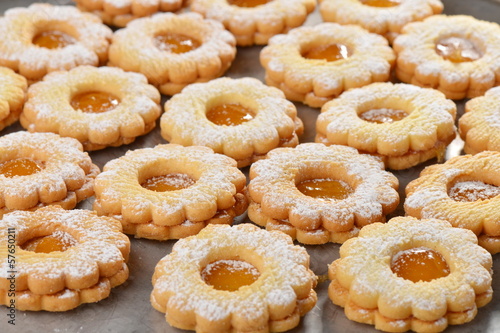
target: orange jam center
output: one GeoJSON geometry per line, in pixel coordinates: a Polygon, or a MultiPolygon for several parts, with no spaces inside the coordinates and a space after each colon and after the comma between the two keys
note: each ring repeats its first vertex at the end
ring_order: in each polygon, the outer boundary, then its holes
{"type": "Polygon", "coordinates": [[[304,58],[316,60],[325,60],[331,62],[338,60],[346,59],[351,55],[346,45],[338,44],[329,44],[327,45],[322,45],[312,48],[303,54],[304,58]]]}
{"type": "Polygon", "coordinates": [[[392,271],[399,277],[415,282],[422,281],[427,282],[438,278],[445,277],[451,272],[446,261],[440,253],[425,247],[420,247],[418,248],[414,248],[400,252],[393,257],[391,265],[392,271]]]}
{"type": "Polygon", "coordinates": [[[98,91],[92,91],[90,92],[81,93],[73,97],[71,101],[71,105],[75,110],[79,110],[83,112],[90,113],[100,113],[109,111],[115,108],[119,103],[119,99],[112,95],[104,92],[98,91]]]}
{"type": "Polygon", "coordinates": [[[67,233],[59,231],[57,231],[50,235],[39,237],[34,238],[29,240],[22,245],[21,248],[27,251],[31,251],[37,253],[50,253],[56,251],[62,252],[73,246],[77,243],[73,237],[67,233]]]}
{"type": "Polygon", "coordinates": [[[254,118],[253,117],[251,110],[237,103],[226,103],[224,104],[218,105],[208,110],[206,114],[207,119],[213,123],[217,125],[236,126],[249,121],[254,118]]]}
{"type": "Polygon", "coordinates": [[[45,31],[38,34],[33,38],[32,43],[37,46],[46,48],[51,49],[62,48],[68,45],[75,43],[75,39],[69,35],[59,31],[45,31]]]}
{"type": "Polygon", "coordinates": [[[463,38],[455,37],[450,37],[441,40],[437,43],[435,48],[438,55],[439,55],[445,59],[455,63],[468,62],[476,60],[481,58],[482,54],[475,46],[471,41],[463,38]]]}
{"type": "Polygon", "coordinates": [[[11,178],[15,176],[26,176],[31,175],[36,173],[42,169],[38,163],[33,160],[26,158],[19,158],[13,160],[7,161],[1,164],[0,165],[0,173],[6,177],[11,178]]]}
{"type": "Polygon", "coordinates": [[[500,187],[493,185],[487,184],[480,181],[465,181],[463,182],[458,182],[451,187],[449,191],[449,195],[453,200],[463,202],[473,202],[479,200],[484,200],[492,198],[496,196],[500,195],[500,187]]]}
{"type": "Polygon", "coordinates": [[[344,182],[339,180],[325,179],[314,179],[303,181],[296,185],[298,190],[305,195],[315,198],[327,200],[342,200],[348,197],[352,193],[352,189],[348,184],[344,182]]]}
{"type": "Polygon", "coordinates": [[[252,265],[244,261],[238,260],[219,260],[209,264],[202,270],[201,275],[202,279],[209,285],[213,286],[216,290],[235,291],[244,286],[249,285],[256,281],[260,275],[259,271],[252,265]]]}
{"type": "Polygon", "coordinates": [[[400,120],[404,118],[408,115],[405,111],[392,109],[380,108],[382,109],[374,109],[366,111],[360,114],[360,118],[367,121],[380,124],[383,123],[391,123],[400,120]]]}
{"type": "Polygon", "coordinates": [[[240,7],[256,7],[267,3],[273,0],[227,0],[227,1],[230,5],[234,5],[240,7]]]}
{"type": "Polygon", "coordinates": [[[360,0],[360,1],[362,4],[374,7],[392,7],[397,6],[399,5],[401,1],[399,0],[360,0]]]}
{"type": "Polygon", "coordinates": [[[161,50],[179,54],[185,53],[193,50],[199,47],[201,44],[200,42],[190,37],[181,34],[171,33],[167,33],[156,36],[155,40],[156,42],[156,46],[161,50]]]}
{"type": "Polygon", "coordinates": [[[195,180],[189,176],[185,174],[177,173],[162,175],[149,178],[140,185],[149,190],[159,192],[163,192],[170,191],[179,190],[187,188],[195,183],[195,180]]]}

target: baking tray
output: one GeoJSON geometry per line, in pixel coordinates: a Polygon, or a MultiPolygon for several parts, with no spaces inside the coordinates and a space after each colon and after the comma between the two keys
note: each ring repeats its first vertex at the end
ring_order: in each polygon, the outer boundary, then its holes
{"type": "MultiPolygon", "coordinates": [[[[152,288],[151,279],[156,263],[170,252],[175,241],[167,241],[163,242],[131,238],[130,277],[124,284],[113,289],[109,297],[97,303],[82,305],[73,310],[61,313],[16,311],[16,326],[9,325],[6,307],[0,307],[0,332],[118,332],[122,333],[135,332],[156,332],[175,333],[186,332],[170,327],[162,314],[150,306],[149,298],[152,288]]],[[[362,333],[377,332],[372,326],[356,323],[348,320],[345,316],[342,308],[334,305],[327,296],[328,280],[317,285],[318,301],[313,310],[303,317],[299,325],[289,332],[295,333],[304,332],[362,333]]],[[[470,324],[451,326],[445,331],[451,333],[500,332],[500,297],[497,296],[500,291],[500,256],[494,256],[493,299],[487,306],[480,308],[477,316],[470,324]]],[[[444,13],[449,15],[467,14],[483,20],[500,22],[500,5],[498,0],[443,0],[445,8],[444,13]]],[[[262,47],[253,47],[238,48],[237,56],[226,76],[237,78],[249,76],[264,81],[264,71],[259,62],[259,53],[262,47]]],[[[126,151],[153,146],[166,142],[160,135],[159,122],[157,128],[147,135],[139,138],[132,144],[116,148],[111,148],[89,153],[94,161],[101,169],[107,161],[123,156],[126,151]]],[[[311,257],[311,268],[318,276],[325,276],[327,272],[327,265],[337,258],[340,245],[331,243],[323,245],[305,246],[311,257]]],[[[301,143],[314,141],[315,123],[319,110],[296,103],[299,115],[304,122],[305,131],[300,139],[301,143]]],[[[404,189],[408,182],[416,178],[424,167],[437,161],[432,160],[424,164],[405,170],[394,172],[400,182],[401,204],[392,216],[403,215],[404,189]]],[[[0,0],[0,13],[11,7],[28,5],[35,1],[25,0],[0,0]]],[[[446,158],[462,154],[463,141],[456,138],[447,149],[446,158]]],[[[305,25],[312,25],[322,22],[317,8],[306,21],[305,25]]],[[[1,131],[0,135],[23,130],[19,123],[1,131]]],[[[93,197],[81,203],[77,208],[91,210],[93,197]]],[[[72,4],[70,0],[45,1],[55,5],[65,5],[72,4]]],[[[464,101],[457,102],[459,115],[463,114],[464,101]]],[[[235,223],[250,222],[244,214],[235,223]]],[[[248,167],[242,170],[248,175],[248,167]]]]}

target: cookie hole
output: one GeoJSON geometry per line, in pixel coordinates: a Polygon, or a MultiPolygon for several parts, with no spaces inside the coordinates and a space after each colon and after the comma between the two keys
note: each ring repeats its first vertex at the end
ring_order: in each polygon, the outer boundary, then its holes
{"type": "Polygon", "coordinates": [[[205,266],[201,271],[201,276],[204,282],[217,290],[232,291],[236,291],[242,287],[253,284],[259,277],[260,273],[256,267],[246,261],[240,260],[216,260],[205,266]]]}
{"type": "Polygon", "coordinates": [[[113,110],[120,104],[119,98],[113,95],[106,92],[100,91],[90,91],[86,92],[80,93],[72,97],[70,102],[71,106],[76,110],[87,113],[101,113],[113,110]]]}
{"type": "Polygon", "coordinates": [[[155,36],[154,40],[156,47],[163,51],[165,51],[177,54],[181,54],[189,52],[198,48],[202,44],[198,40],[189,36],[181,34],[170,32],[165,32],[155,36]]]}
{"type": "Polygon", "coordinates": [[[480,200],[487,200],[500,195],[500,187],[475,180],[476,181],[460,181],[456,182],[449,188],[448,193],[449,197],[455,201],[464,202],[472,202],[480,200]]]}
{"type": "Polygon", "coordinates": [[[250,8],[260,6],[268,3],[274,0],[227,0],[228,4],[240,7],[250,8]]]}
{"type": "Polygon", "coordinates": [[[142,182],[141,186],[149,190],[157,192],[162,192],[180,190],[187,188],[194,184],[196,181],[187,174],[179,173],[173,173],[169,174],[161,175],[151,177],[142,182]]]}
{"type": "Polygon", "coordinates": [[[391,269],[397,276],[413,282],[420,282],[418,281],[428,282],[440,278],[445,277],[450,274],[450,269],[444,257],[438,252],[426,247],[415,247],[397,253],[392,257],[391,264],[391,269]]]}
{"type": "Polygon", "coordinates": [[[52,21],[48,21],[43,26],[39,27],[33,36],[32,43],[37,46],[49,49],[54,49],[63,48],[69,45],[75,44],[77,42],[78,38],[77,39],[78,34],[72,26],[68,26],[67,22],[52,21]]]}
{"type": "Polygon", "coordinates": [[[401,0],[359,0],[362,4],[373,7],[393,7],[397,6],[401,4],[401,0]]]}
{"type": "Polygon", "coordinates": [[[318,199],[327,200],[343,200],[347,198],[354,191],[347,183],[343,181],[330,178],[323,178],[315,179],[307,179],[299,182],[296,186],[299,191],[304,195],[318,199]]]}
{"type": "Polygon", "coordinates": [[[61,231],[56,231],[48,235],[38,236],[30,239],[24,242],[20,247],[24,250],[33,252],[38,253],[49,253],[57,251],[62,252],[77,244],[77,241],[69,234],[65,232],[61,231]]]}
{"type": "Polygon", "coordinates": [[[359,114],[359,118],[366,121],[379,124],[386,123],[392,123],[404,119],[408,114],[406,111],[397,109],[383,108],[373,109],[363,112],[359,114]]]}
{"type": "Polygon", "coordinates": [[[208,109],[206,113],[207,119],[213,123],[220,126],[235,126],[240,125],[249,121],[254,118],[254,112],[250,108],[246,107],[239,103],[223,103],[214,106],[208,109]]]}
{"type": "Polygon", "coordinates": [[[302,53],[302,57],[307,59],[318,60],[324,60],[330,62],[349,58],[352,53],[347,46],[342,44],[332,43],[333,44],[318,45],[305,49],[302,53]]]}
{"type": "Polygon", "coordinates": [[[446,60],[456,63],[469,62],[477,60],[483,56],[483,53],[479,47],[472,40],[456,36],[442,38],[436,43],[435,50],[437,54],[446,60]]]}
{"type": "Polygon", "coordinates": [[[0,174],[8,178],[11,178],[17,176],[27,176],[32,175],[42,170],[44,167],[42,162],[39,162],[29,158],[18,158],[3,162],[0,165],[0,174]]]}

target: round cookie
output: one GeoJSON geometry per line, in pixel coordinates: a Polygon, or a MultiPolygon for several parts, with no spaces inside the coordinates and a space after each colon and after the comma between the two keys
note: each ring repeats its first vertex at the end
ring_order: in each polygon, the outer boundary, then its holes
{"type": "Polygon", "coordinates": [[[1,130],[17,121],[21,112],[22,112],[25,101],[27,88],[27,80],[22,76],[17,74],[9,68],[4,67],[0,67],[0,130],[1,130]]]}

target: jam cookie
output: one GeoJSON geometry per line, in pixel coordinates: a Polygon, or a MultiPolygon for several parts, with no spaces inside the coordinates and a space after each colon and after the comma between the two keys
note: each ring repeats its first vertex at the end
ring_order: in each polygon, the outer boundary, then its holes
{"type": "Polygon", "coordinates": [[[108,297],[111,288],[120,285],[128,278],[129,272],[126,264],[130,250],[130,240],[121,231],[121,225],[117,220],[106,217],[99,217],[93,212],[85,210],[65,210],[57,206],[43,207],[34,212],[18,211],[4,215],[0,223],[0,255],[5,258],[15,250],[15,273],[4,259],[0,264],[0,304],[9,306],[13,303],[18,310],[39,311],[66,311],[85,303],[93,303],[108,297]]]}
{"type": "Polygon", "coordinates": [[[500,204],[500,152],[486,151],[473,155],[459,156],[452,158],[443,164],[429,166],[421,172],[420,177],[410,182],[406,188],[406,199],[404,204],[405,214],[419,218],[437,218],[449,221],[453,226],[472,230],[479,238],[479,244],[494,254],[500,252],[500,212],[498,208],[500,204]]]}
{"type": "Polygon", "coordinates": [[[6,11],[4,16],[0,18],[0,65],[11,68],[25,77],[30,81],[38,81],[47,73],[58,70],[66,70],[81,65],[89,65],[96,66],[107,62],[108,47],[113,34],[112,30],[103,24],[99,18],[89,13],[83,13],[73,6],[53,6],[49,4],[33,4],[26,8],[13,8],[6,11]]]}
{"type": "Polygon", "coordinates": [[[338,98],[324,105],[316,122],[316,142],[321,142],[327,144],[339,144],[351,146],[363,153],[373,154],[381,157],[388,168],[397,170],[408,168],[435,157],[442,158],[447,145],[455,138],[456,134],[454,123],[456,114],[456,106],[451,100],[447,100],[443,94],[436,90],[423,88],[407,84],[375,83],[365,87],[351,90],[344,93],[338,98]]]}
{"type": "Polygon", "coordinates": [[[17,74],[9,68],[4,67],[0,67],[0,130],[1,130],[17,121],[24,105],[25,101],[27,86],[27,80],[22,76],[17,74]]]}
{"type": "Polygon", "coordinates": [[[377,158],[367,155],[360,154],[353,148],[335,145],[327,146],[317,143],[306,143],[293,148],[278,148],[269,152],[267,158],[256,162],[250,167],[250,182],[248,188],[248,196],[250,203],[247,216],[257,224],[265,227],[269,230],[278,230],[286,233],[303,244],[321,244],[329,242],[341,243],[357,234],[360,228],[368,224],[379,221],[385,221],[385,216],[397,208],[399,201],[397,177],[383,170],[383,163],[377,158]]]}
{"type": "Polygon", "coordinates": [[[220,76],[229,68],[236,55],[236,42],[234,36],[224,29],[222,24],[214,20],[205,20],[200,14],[194,13],[175,14],[169,13],[159,13],[150,17],[134,20],[124,28],[115,32],[109,51],[110,65],[120,67],[127,71],[132,71],[142,73],[165,95],[173,95],[181,91],[186,85],[196,82],[205,82],[220,76]]]}
{"type": "Polygon", "coordinates": [[[196,234],[209,223],[219,223],[232,224],[234,217],[242,214],[247,209],[247,201],[243,193],[246,188],[246,177],[236,166],[236,162],[227,156],[216,154],[210,148],[198,146],[185,147],[173,144],[165,144],[150,148],[145,148],[127,152],[124,156],[108,162],[95,182],[95,197],[94,208],[98,214],[115,217],[121,221],[125,232],[139,237],[160,240],[177,239],[196,234]]]}
{"type": "Polygon", "coordinates": [[[473,320],[477,312],[477,308],[486,305],[492,298],[492,259],[491,255],[477,244],[477,239],[473,233],[468,230],[454,228],[446,221],[434,219],[419,220],[411,217],[395,217],[385,224],[377,223],[364,227],[357,238],[350,239],[340,247],[340,258],[330,265],[328,274],[331,281],[328,291],[329,296],[333,303],[344,308],[347,318],[357,322],[374,325],[376,329],[389,332],[405,332],[410,329],[417,332],[441,332],[449,325],[459,325],[473,320]]]}
{"type": "Polygon", "coordinates": [[[194,84],[187,87],[179,94],[172,97],[165,105],[165,112],[161,118],[161,135],[169,142],[187,146],[192,145],[208,146],[217,153],[221,153],[233,158],[238,162],[238,167],[244,167],[259,159],[264,158],[266,153],[274,148],[283,146],[292,147],[298,145],[298,137],[303,131],[303,123],[297,116],[297,111],[294,105],[286,99],[283,93],[278,89],[266,86],[256,79],[252,78],[233,79],[229,78],[220,78],[206,83],[194,84]]]}
{"type": "Polygon", "coordinates": [[[260,61],[265,70],[265,80],[268,85],[280,88],[290,100],[302,102],[312,107],[320,107],[325,103],[348,89],[367,85],[373,82],[386,81],[390,78],[391,68],[395,61],[395,54],[388,44],[387,40],[376,34],[372,34],[360,27],[352,25],[344,26],[333,23],[324,23],[314,26],[307,26],[294,29],[287,34],[273,37],[260,53],[260,61]]]}
{"type": "Polygon", "coordinates": [[[22,131],[6,135],[0,138],[0,216],[12,210],[33,210],[46,205],[59,205],[66,209],[73,209],[77,203],[93,195],[93,185],[94,179],[99,172],[99,168],[93,164],[88,154],[84,152],[81,145],[77,140],[70,138],[63,138],[53,133],[30,133],[22,131]]]}
{"type": "Polygon", "coordinates": [[[53,132],[65,137],[72,137],[81,142],[85,150],[96,150],[111,146],[115,147],[133,142],[137,136],[143,135],[151,131],[156,126],[155,122],[160,115],[161,111],[160,103],[161,97],[157,89],[148,83],[145,76],[138,73],[126,72],[120,68],[106,67],[79,66],[68,71],[61,71],[53,72],[45,76],[43,80],[30,86],[28,90],[28,98],[20,119],[22,126],[32,132],[53,132]]]}
{"type": "Polygon", "coordinates": [[[451,99],[471,98],[482,95],[490,88],[499,84],[500,64],[497,60],[500,55],[500,26],[496,23],[478,20],[470,16],[459,15],[455,16],[436,15],[428,18],[421,22],[410,23],[403,28],[402,34],[395,39],[393,47],[397,54],[396,76],[402,81],[420,86],[438,89],[451,99]]]}
{"type": "Polygon", "coordinates": [[[394,39],[401,31],[404,25],[411,22],[420,21],[431,15],[440,14],[443,10],[443,3],[439,0],[319,0],[320,4],[320,13],[324,21],[329,22],[334,22],[342,24],[356,24],[368,30],[368,31],[382,35],[392,43],[394,39]]]}
{"type": "Polygon", "coordinates": [[[309,267],[309,256],[304,248],[294,245],[291,238],[283,233],[263,230],[251,224],[241,224],[232,227],[227,225],[211,225],[202,230],[198,235],[179,240],[174,246],[171,252],[157,264],[153,277],[153,290],[151,296],[151,302],[154,308],[166,314],[166,320],[170,325],[182,329],[208,333],[229,332],[281,332],[291,329],[299,324],[300,319],[316,305],[317,297],[314,289],[318,280],[309,267]]]}

